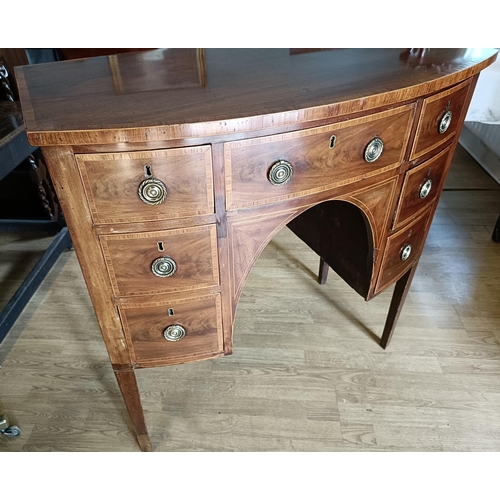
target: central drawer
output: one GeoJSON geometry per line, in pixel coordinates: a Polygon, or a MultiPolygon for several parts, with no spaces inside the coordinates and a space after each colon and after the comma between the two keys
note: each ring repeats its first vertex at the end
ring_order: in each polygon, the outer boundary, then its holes
{"type": "Polygon", "coordinates": [[[217,250],[217,237],[215,224],[190,228],[142,233],[103,235],[100,240],[113,290],[115,296],[133,296],[183,291],[219,285],[217,250]]]}
{"type": "Polygon", "coordinates": [[[396,167],[402,162],[410,131],[415,105],[408,105],[365,117],[305,130],[277,135],[225,143],[224,148],[224,157],[226,180],[226,206],[228,210],[264,204],[320,192],[368,177],[396,167]]]}

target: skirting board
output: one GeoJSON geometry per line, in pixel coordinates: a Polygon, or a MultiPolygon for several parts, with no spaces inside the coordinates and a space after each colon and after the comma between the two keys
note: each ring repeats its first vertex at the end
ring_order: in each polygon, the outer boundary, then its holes
{"type": "MultiPolygon", "coordinates": [[[[474,129],[481,131],[481,128],[488,127],[495,127],[495,131],[500,132],[500,125],[493,125],[477,124],[474,122],[466,122],[462,130],[460,137],[459,142],[480,165],[500,184],[500,154],[491,149],[476,133],[474,129]]],[[[500,149],[500,134],[499,132],[498,147],[495,149],[500,149]]]]}

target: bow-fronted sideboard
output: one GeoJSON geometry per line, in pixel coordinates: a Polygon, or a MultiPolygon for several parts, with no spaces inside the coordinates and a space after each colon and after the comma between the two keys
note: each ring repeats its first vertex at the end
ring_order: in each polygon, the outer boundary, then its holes
{"type": "Polygon", "coordinates": [[[396,282],[380,344],[385,349],[393,333],[428,233],[479,72],[496,60],[496,50],[466,49],[303,50],[299,49],[167,49],[21,67],[17,73],[26,128],[30,144],[42,147],[70,232],[116,377],[142,449],[151,450],[134,369],[176,364],[232,354],[234,317],[241,291],[256,259],[269,241],[285,224],[319,255],[321,283],[331,267],[367,301],[396,282]]]}

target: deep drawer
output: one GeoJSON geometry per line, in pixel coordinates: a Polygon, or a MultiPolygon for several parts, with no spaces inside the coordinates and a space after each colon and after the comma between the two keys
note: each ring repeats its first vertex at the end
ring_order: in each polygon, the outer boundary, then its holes
{"type": "Polygon", "coordinates": [[[131,347],[133,361],[138,362],[153,362],[157,360],[163,360],[165,364],[181,363],[194,359],[205,359],[222,352],[223,348],[223,342],[220,294],[215,294],[195,299],[173,300],[164,300],[152,303],[145,302],[140,304],[118,306],[126,337],[131,347]]]}
{"type": "Polygon", "coordinates": [[[136,152],[96,154],[79,154],[75,156],[81,175],[94,222],[97,224],[148,221],[211,214],[214,210],[211,150],[211,146],[200,146],[174,149],[136,152]],[[153,191],[146,185],[146,181],[155,179],[161,182],[163,186],[155,186],[153,191]],[[157,204],[148,204],[159,201],[154,195],[165,189],[166,193],[164,200],[157,204]],[[145,200],[141,199],[140,190],[145,200]]]}
{"type": "Polygon", "coordinates": [[[217,238],[215,224],[191,228],[143,233],[103,235],[100,239],[112,286],[115,296],[130,296],[191,290],[219,284],[217,252],[217,238]]]}
{"type": "Polygon", "coordinates": [[[227,203],[227,210],[264,204],[323,191],[394,168],[401,163],[409,135],[414,109],[413,104],[345,122],[295,132],[253,139],[231,142],[224,144],[227,203]],[[366,161],[365,153],[376,152],[379,139],[383,142],[382,154],[374,161],[366,161]],[[280,183],[291,173],[291,177],[286,183],[280,183]]]}

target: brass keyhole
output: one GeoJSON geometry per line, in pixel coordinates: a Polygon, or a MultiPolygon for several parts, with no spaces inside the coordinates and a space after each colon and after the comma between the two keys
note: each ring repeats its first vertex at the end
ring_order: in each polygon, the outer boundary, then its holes
{"type": "Polygon", "coordinates": [[[170,316],[174,316],[174,309],[170,308],[168,310],[168,315],[170,316]]]}
{"type": "Polygon", "coordinates": [[[164,246],[162,241],[158,241],[160,242],[157,242],[158,251],[161,252],[165,251],[164,250],[164,246]]]}
{"type": "Polygon", "coordinates": [[[332,135],[330,139],[329,149],[330,147],[330,149],[334,149],[336,142],[336,136],[334,135],[332,135]]]}
{"type": "Polygon", "coordinates": [[[149,165],[145,165],[144,168],[144,174],[146,178],[148,178],[152,177],[152,173],[151,166],[149,165]]]}

